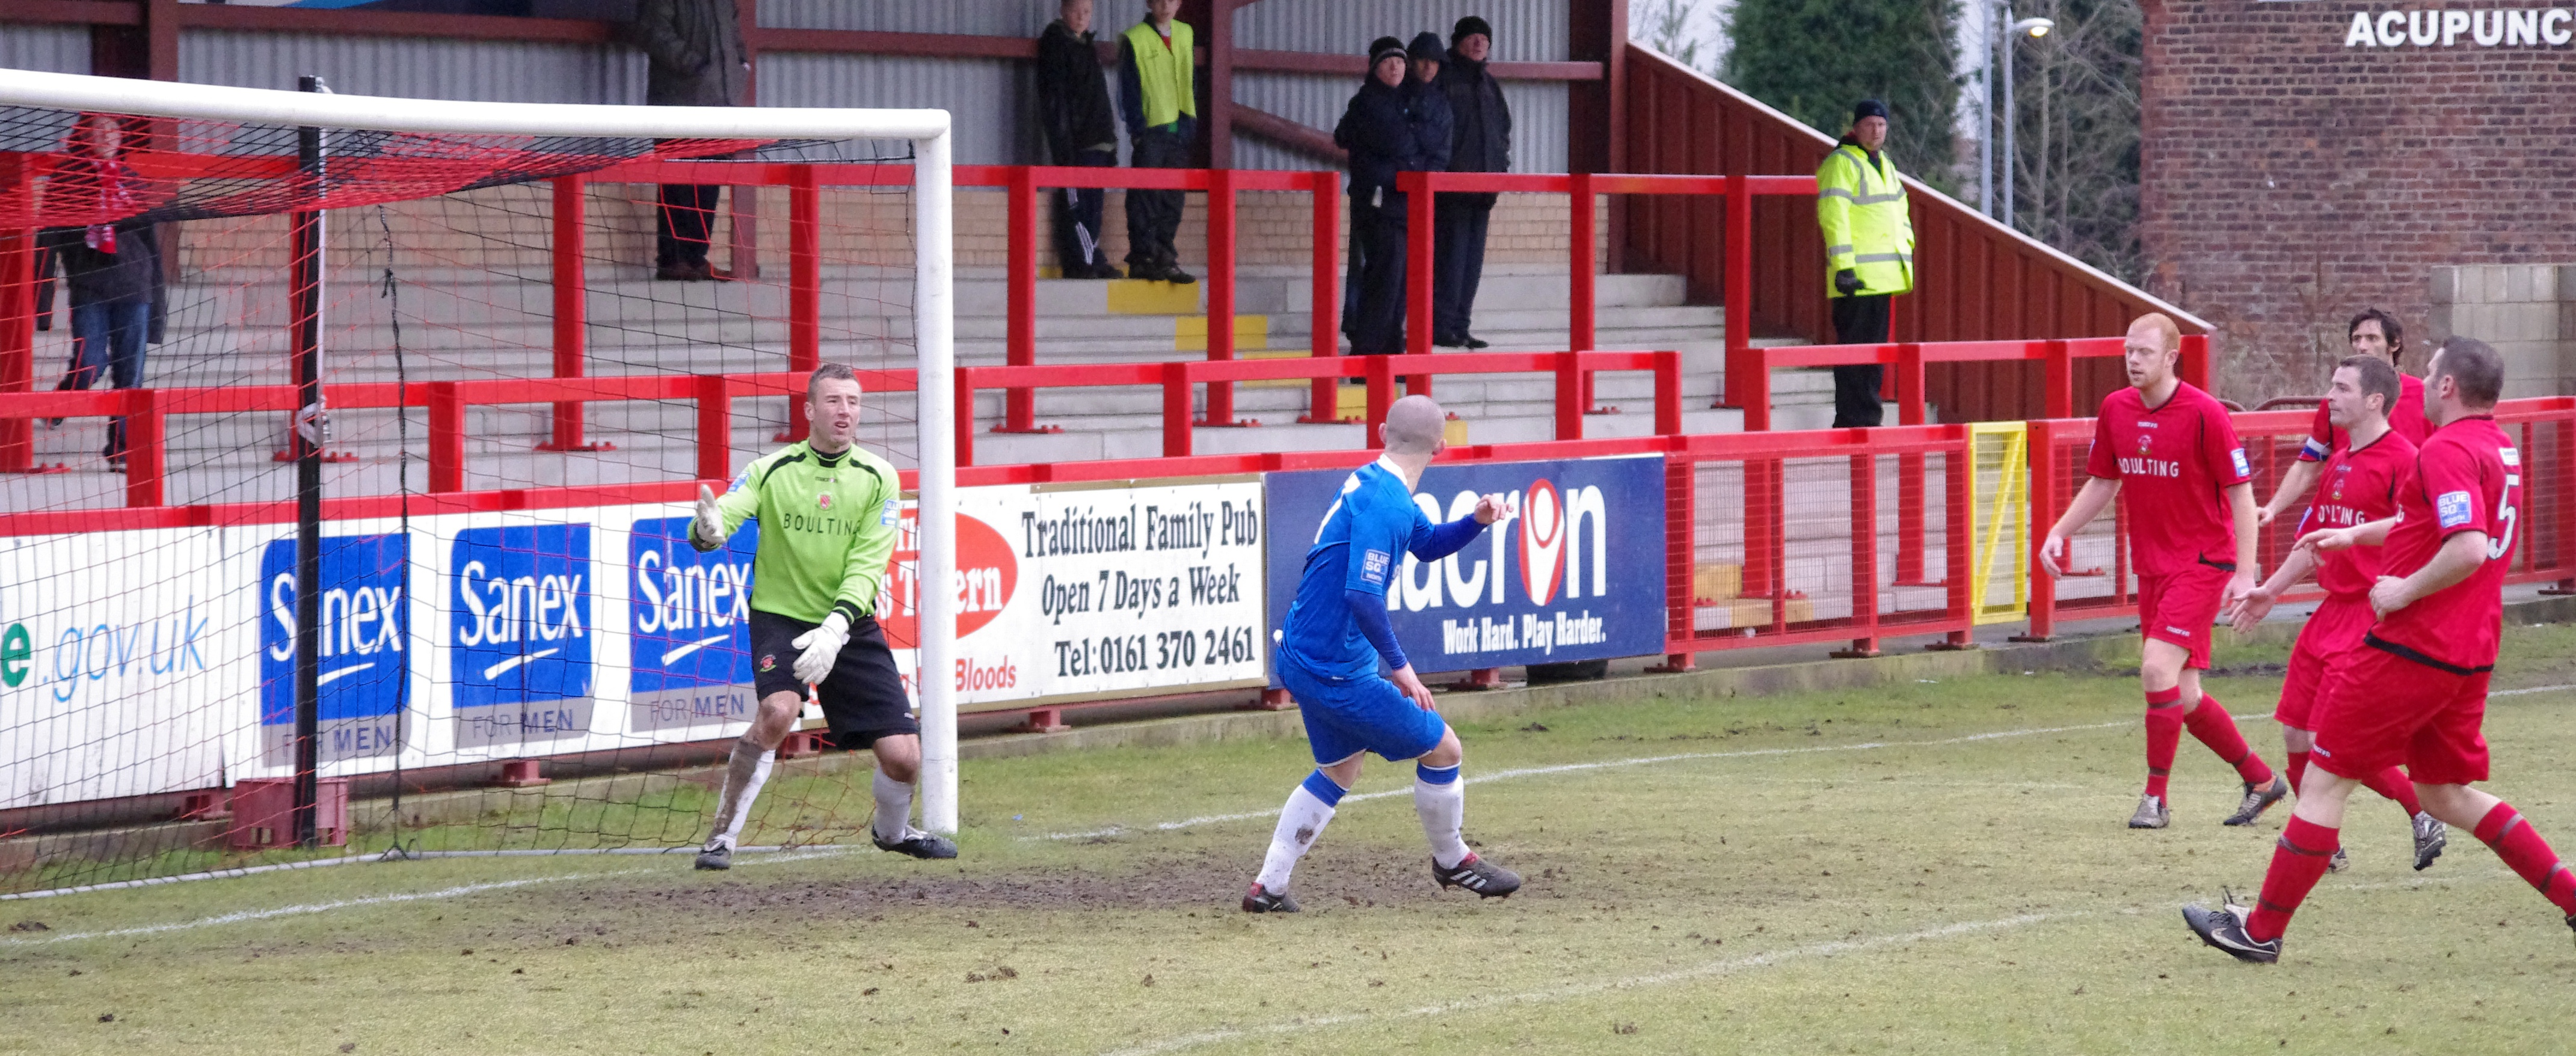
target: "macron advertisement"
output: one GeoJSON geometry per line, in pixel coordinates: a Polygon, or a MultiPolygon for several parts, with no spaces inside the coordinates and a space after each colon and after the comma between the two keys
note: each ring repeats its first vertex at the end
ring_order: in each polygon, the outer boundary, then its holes
{"type": "MultiPolygon", "coordinates": [[[[1430,466],[1414,494],[1415,505],[1435,524],[1471,514],[1480,494],[1501,493],[1519,515],[1497,522],[1455,554],[1427,564],[1409,555],[1387,595],[1391,624],[1417,671],[1426,673],[1656,654],[1664,649],[1665,503],[1663,459],[1645,457],[1430,466]]],[[[1267,496],[1276,529],[1270,536],[1269,624],[1281,628],[1296,594],[1307,550],[1353,469],[1267,474],[1267,496]]]]}

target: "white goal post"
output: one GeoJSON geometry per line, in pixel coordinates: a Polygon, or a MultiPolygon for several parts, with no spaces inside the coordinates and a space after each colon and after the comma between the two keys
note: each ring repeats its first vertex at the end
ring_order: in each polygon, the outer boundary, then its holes
{"type": "MultiPolygon", "coordinates": [[[[954,524],[956,452],[953,428],[954,280],[950,113],[931,109],[653,107],[574,104],[477,103],[282,91],[0,69],[0,106],[288,126],[430,134],[703,139],[901,139],[914,144],[915,314],[919,464],[919,584],[949,584],[954,576],[953,532],[928,529],[954,524]]],[[[925,587],[918,591],[917,692],[921,711],[923,827],[936,833],[954,833],[959,827],[957,712],[951,669],[956,621],[955,591],[925,587]]]]}

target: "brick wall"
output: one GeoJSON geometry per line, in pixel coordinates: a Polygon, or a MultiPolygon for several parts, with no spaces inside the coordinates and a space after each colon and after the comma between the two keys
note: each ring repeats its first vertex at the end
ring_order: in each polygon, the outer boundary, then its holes
{"type": "MultiPolygon", "coordinates": [[[[2221,327],[2221,391],[2240,401],[2320,391],[2327,363],[2343,354],[2342,325],[2360,307],[2376,304],[2397,314],[2409,332],[2409,369],[2421,370],[2424,350],[2452,316],[2434,311],[2433,269],[2461,265],[2538,265],[2576,259],[2576,33],[2576,19],[2549,19],[2549,7],[2481,3],[2451,8],[2470,23],[2451,33],[2437,7],[2345,2],[2261,3],[2254,0],[2146,0],[2142,237],[2153,268],[2148,287],[2221,327]],[[2406,31],[2409,17],[2432,43],[2383,45],[2379,29],[2406,31]],[[2524,43],[2508,10],[2567,43],[2524,43]],[[2367,15],[2370,43],[2347,46],[2356,14],[2367,15]]],[[[2560,391],[2561,380],[2536,373],[2516,379],[2518,391],[2560,391]]]]}

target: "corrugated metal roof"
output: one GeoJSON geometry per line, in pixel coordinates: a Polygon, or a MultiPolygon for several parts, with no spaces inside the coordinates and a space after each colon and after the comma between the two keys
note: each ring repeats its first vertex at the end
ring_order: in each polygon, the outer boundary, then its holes
{"type": "MultiPolygon", "coordinates": [[[[1504,94],[1513,116],[1512,167],[1516,172],[1562,172],[1567,170],[1568,86],[1563,82],[1504,82],[1504,94]]],[[[1327,132],[1334,128],[1358,86],[1356,77],[1240,71],[1235,76],[1235,98],[1239,103],[1327,132]]],[[[1240,168],[1307,169],[1330,167],[1326,163],[1237,129],[1234,164],[1240,168]]]]}
{"type": "MultiPolygon", "coordinates": [[[[950,2],[855,2],[851,0],[762,0],[759,12],[762,27],[1036,37],[1057,14],[1057,4],[1046,0],[954,0],[950,2]]],[[[1097,3],[1096,30],[1109,22],[1107,8],[1126,4],[1097,3]]]]}
{"type": "Polygon", "coordinates": [[[1263,0],[1234,13],[1236,47],[1252,49],[1360,54],[1375,37],[1391,35],[1408,40],[1421,31],[1432,31],[1445,40],[1457,20],[1468,15],[1482,16],[1493,26],[1495,61],[1565,61],[1568,55],[1566,39],[1570,0],[1263,0]]]}
{"type": "Polygon", "coordinates": [[[183,31],[179,41],[179,79],[185,82],[292,90],[299,75],[318,74],[340,93],[470,101],[639,104],[644,100],[645,58],[635,49],[572,44],[206,30],[183,31]]]}
{"type": "Polygon", "coordinates": [[[0,23],[0,68],[85,75],[91,72],[91,36],[85,26],[10,24],[0,23]]]}
{"type": "Polygon", "coordinates": [[[787,107],[928,107],[945,109],[957,116],[952,133],[955,164],[1018,164],[1041,160],[1034,120],[1029,115],[1033,73],[1022,63],[1006,60],[975,60],[767,51],[761,57],[756,83],[759,105],[787,107]]]}

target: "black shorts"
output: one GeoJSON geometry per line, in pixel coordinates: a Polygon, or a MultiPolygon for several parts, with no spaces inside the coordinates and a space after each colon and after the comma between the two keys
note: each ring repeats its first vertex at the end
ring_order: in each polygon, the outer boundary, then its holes
{"type": "MultiPolygon", "coordinates": [[[[850,636],[829,676],[816,689],[833,745],[846,750],[868,749],[881,737],[920,733],[899,671],[878,622],[864,615],[850,629],[850,636]]],[[[781,692],[803,697],[807,688],[792,673],[799,652],[792,641],[818,625],[759,610],[752,610],[750,628],[756,693],[762,700],[781,692]]]]}

